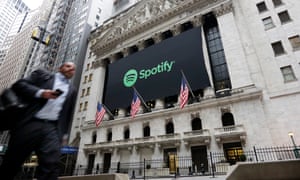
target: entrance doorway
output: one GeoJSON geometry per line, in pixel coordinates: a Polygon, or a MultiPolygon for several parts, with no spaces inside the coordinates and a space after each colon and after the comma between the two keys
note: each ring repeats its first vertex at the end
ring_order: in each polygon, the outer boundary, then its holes
{"type": "Polygon", "coordinates": [[[89,154],[88,159],[88,164],[86,172],[86,174],[92,174],[93,170],[93,168],[95,160],[95,154],[89,154]]]}
{"type": "Polygon", "coordinates": [[[241,143],[240,142],[237,142],[233,143],[227,143],[223,144],[223,148],[224,150],[225,156],[227,160],[230,164],[231,165],[235,164],[236,162],[241,160],[240,158],[243,153],[244,153],[242,147],[241,143]]]}
{"type": "Polygon", "coordinates": [[[111,165],[111,153],[104,153],[103,169],[103,173],[108,173],[111,165]]]}
{"type": "Polygon", "coordinates": [[[170,148],[168,149],[164,149],[164,163],[165,163],[167,168],[169,168],[169,172],[172,174],[174,174],[175,173],[178,166],[177,149],[175,148],[170,148]]]}
{"type": "Polygon", "coordinates": [[[205,146],[193,146],[195,147],[191,147],[192,163],[192,171],[195,172],[207,172],[208,170],[208,164],[207,151],[207,147],[205,146]]]}

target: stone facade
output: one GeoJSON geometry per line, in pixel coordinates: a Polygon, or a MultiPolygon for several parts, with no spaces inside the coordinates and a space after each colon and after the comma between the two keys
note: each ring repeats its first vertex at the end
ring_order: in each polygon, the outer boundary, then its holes
{"type": "MultiPolygon", "coordinates": [[[[91,82],[83,83],[80,90],[90,87],[91,91],[89,96],[79,97],[72,130],[71,139],[79,145],[77,164],[87,165],[90,153],[95,155],[95,164],[102,164],[106,153],[111,153],[111,162],[136,162],[145,159],[152,159],[163,158],[165,149],[176,149],[176,156],[191,156],[191,147],[206,147],[207,152],[214,151],[222,152],[226,148],[226,144],[235,143],[240,144],[240,148],[245,151],[251,149],[255,146],[274,146],[291,144],[288,132],[295,132],[295,139],[299,143],[300,135],[297,131],[300,126],[299,116],[300,86],[298,79],[300,72],[299,62],[300,56],[299,51],[291,46],[289,38],[299,35],[300,24],[299,15],[300,1],[282,0],[282,4],[275,7],[270,0],[264,1],[268,9],[260,13],[256,5],[262,1],[254,0],[248,1],[228,0],[150,0],[148,1],[141,1],[126,11],[107,21],[104,25],[93,32],[90,38],[90,47],[85,66],[93,67],[83,72],[83,77],[93,74],[91,82]],[[151,38],[156,42],[162,41],[160,34],[168,30],[172,31],[174,36],[181,33],[180,28],[184,23],[189,22],[195,27],[203,26],[203,15],[211,13],[216,17],[223,45],[232,88],[217,92],[214,87],[205,89],[200,101],[187,105],[184,109],[180,109],[178,103],[172,108],[164,109],[162,100],[157,98],[155,108],[149,113],[143,113],[142,108],[134,120],[125,115],[125,110],[120,109],[118,115],[112,120],[106,115],[100,127],[95,127],[94,122],[97,101],[102,99],[106,67],[107,63],[112,63],[118,60],[117,53],[128,56],[128,48],[135,46],[140,50],[145,48],[143,41],[151,38]],[[289,82],[284,80],[281,68],[291,66],[295,78],[289,82]],[[280,40],[285,50],[283,55],[275,55],[271,44],[280,40]],[[234,118],[234,125],[228,126],[222,126],[222,118],[229,114],[234,118]],[[271,29],[266,30],[262,20],[267,17],[272,17],[275,26],[271,29]],[[192,119],[201,119],[202,130],[192,131],[192,119]],[[281,22],[278,13],[288,11],[291,20],[285,23],[281,22]],[[147,137],[142,136],[144,126],[150,126],[151,136],[147,137]],[[174,133],[166,134],[166,125],[171,122],[174,126],[174,133]],[[130,130],[130,139],[123,139],[125,129],[130,130]],[[79,105],[88,102],[86,110],[79,111],[79,105]],[[107,141],[107,132],[112,132],[112,141],[107,141]],[[223,97],[216,97],[218,92],[226,93],[223,97]]],[[[213,85],[212,73],[205,38],[203,38],[203,49],[206,67],[211,81],[213,85]]]]}

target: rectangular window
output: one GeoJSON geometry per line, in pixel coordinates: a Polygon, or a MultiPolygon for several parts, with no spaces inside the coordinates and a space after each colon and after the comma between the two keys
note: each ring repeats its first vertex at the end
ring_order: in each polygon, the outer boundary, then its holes
{"type": "Polygon", "coordinates": [[[272,0],[273,2],[274,7],[275,7],[279,6],[283,4],[281,0],[272,0]]]}
{"type": "Polygon", "coordinates": [[[88,81],[90,81],[88,82],[92,81],[93,74],[90,74],[89,77],[88,81]]]}
{"type": "Polygon", "coordinates": [[[87,88],[86,96],[90,95],[90,87],[87,88]]]}
{"type": "Polygon", "coordinates": [[[84,76],[84,82],[82,83],[86,83],[87,81],[88,76],[84,76]]]}
{"type": "Polygon", "coordinates": [[[82,89],[81,97],[83,97],[85,93],[85,89],[82,89]]]}
{"type": "Polygon", "coordinates": [[[96,20],[99,20],[100,18],[100,16],[98,15],[96,15],[96,20]]]}
{"type": "Polygon", "coordinates": [[[288,11],[285,11],[278,13],[279,18],[281,22],[281,24],[283,24],[291,21],[291,19],[288,13],[288,11]]]}
{"type": "Polygon", "coordinates": [[[297,36],[290,37],[288,38],[290,42],[292,47],[293,47],[293,50],[300,50],[300,39],[299,35],[295,35],[297,36]]]}
{"type": "Polygon", "coordinates": [[[287,67],[282,67],[280,68],[284,79],[284,82],[288,82],[295,81],[296,79],[295,75],[294,74],[293,70],[291,66],[285,66],[287,67]]]}
{"type": "Polygon", "coordinates": [[[90,68],[90,64],[88,63],[86,67],[86,71],[88,71],[90,68]]]}
{"type": "Polygon", "coordinates": [[[257,4],[256,5],[259,12],[260,13],[265,12],[263,11],[267,11],[267,7],[264,1],[262,2],[261,2],[257,4]]]}
{"type": "Polygon", "coordinates": [[[278,56],[284,54],[285,52],[283,47],[281,41],[277,41],[279,42],[275,42],[271,44],[274,52],[275,56],[278,56]]]}
{"type": "Polygon", "coordinates": [[[85,102],[84,105],[84,109],[82,110],[86,111],[88,106],[88,102],[85,102]]]}
{"type": "Polygon", "coordinates": [[[82,110],[82,108],[83,104],[81,103],[80,102],[79,111],[80,113],[82,110]]]}
{"type": "Polygon", "coordinates": [[[267,17],[263,19],[262,19],[265,29],[266,30],[270,29],[276,26],[274,24],[271,17],[267,17]]]}

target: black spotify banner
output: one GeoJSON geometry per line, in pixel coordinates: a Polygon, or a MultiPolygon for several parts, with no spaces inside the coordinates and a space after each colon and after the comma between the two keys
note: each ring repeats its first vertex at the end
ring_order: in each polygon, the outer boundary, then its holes
{"type": "Polygon", "coordinates": [[[181,71],[183,71],[192,89],[195,90],[202,89],[211,85],[210,84],[204,62],[202,47],[201,28],[195,28],[182,33],[180,35],[164,40],[159,43],[121,59],[113,63],[108,66],[105,86],[104,103],[110,110],[117,108],[126,108],[130,106],[133,94],[133,86],[136,88],[145,101],[153,100],[165,97],[179,94],[182,74],[181,71]]]}

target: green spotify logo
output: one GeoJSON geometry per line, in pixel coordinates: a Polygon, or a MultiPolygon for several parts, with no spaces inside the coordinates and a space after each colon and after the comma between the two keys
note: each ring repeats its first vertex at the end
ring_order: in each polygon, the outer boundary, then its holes
{"type": "Polygon", "coordinates": [[[123,82],[126,87],[131,87],[136,83],[138,76],[138,74],[136,70],[134,69],[132,69],[128,71],[127,72],[124,76],[123,78],[123,82]]]}
{"type": "Polygon", "coordinates": [[[175,61],[165,61],[158,64],[151,68],[147,69],[141,69],[138,74],[137,70],[133,69],[131,69],[125,74],[123,78],[123,82],[126,87],[131,87],[136,83],[137,79],[147,79],[151,77],[152,76],[157,75],[164,72],[168,73],[172,70],[173,66],[175,63],[175,61]]]}

